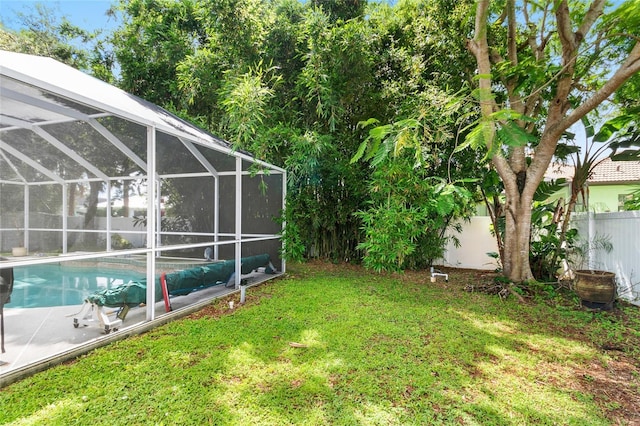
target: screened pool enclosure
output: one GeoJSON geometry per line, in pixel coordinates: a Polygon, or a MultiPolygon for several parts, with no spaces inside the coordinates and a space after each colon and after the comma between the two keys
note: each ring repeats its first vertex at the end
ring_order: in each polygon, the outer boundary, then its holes
{"type": "Polygon", "coordinates": [[[36,56],[0,51],[0,257],[0,270],[13,270],[13,290],[4,307],[5,353],[0,354],[0,374],[51,356],[51,352],[36,354],[28,324],[47,334],[44,345],[61,352],[113,337],[129,327],[151,322],[240,288],[240,284],[252,285],[281,274],[286,267],[280,256],[282,223],[278,220],[284,207],[286,171],[233,149],[229,143],[199,129],[163,109],[54,60],[36,56]],[[102,305],[99,301],[101,296],[109,296],[102,305]]]}

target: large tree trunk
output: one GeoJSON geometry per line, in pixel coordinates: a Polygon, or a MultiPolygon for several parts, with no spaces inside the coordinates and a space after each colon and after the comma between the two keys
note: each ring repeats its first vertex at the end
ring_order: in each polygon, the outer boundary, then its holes
{"type": "Polygon", "coordinates": [[[506,193],[505,231],[504,242],[505,246],[503,264],[504,274],[512,280],[518,282],[524,281],[533,277],[529,262],[529,250],[531,219],[531,210],[532,200],[528,199],[517,192],[510,191],[506,193]]]}
{"type": "MultiPolygon", "coordinates": [[[[99,198],[99,194],[103,186],[102,182],[95,182],[93,181],[89,183],[90,187],[90,191],[86,201],[87,203],[87,210],[85,214],[83,225],[83,229],[95,229],[95,225],[93,223],[95,217],[96,217],[99,198]]],[[[97,247],[98,233],[88,232],[83,235],[83,242],[90,247],[97,247]]]]}

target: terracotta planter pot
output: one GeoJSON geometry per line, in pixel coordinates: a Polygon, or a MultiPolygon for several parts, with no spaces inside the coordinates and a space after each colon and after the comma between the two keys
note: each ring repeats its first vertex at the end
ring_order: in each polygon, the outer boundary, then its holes
{"type": "Polygon", "coordinates": [[[612,309],[616,296],[616,277],[614,273],[605,271],[591,270],[579,270],[575,272],[575,291],[580,298],[583,305],[592,308],[608,310],[612,309]]]}

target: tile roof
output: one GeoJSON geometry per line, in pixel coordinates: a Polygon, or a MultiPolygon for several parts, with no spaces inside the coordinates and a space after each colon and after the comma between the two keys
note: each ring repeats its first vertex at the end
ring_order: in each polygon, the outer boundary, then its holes
{"type": "MultiPolygon", "coordinates": [[[[619,183],[640,183],[640,161],[612,161],[609,157],[598,164],[593,171],[591,176],[588,181],[591,184],[619,183]]],[[[561,165],[553,162],[549,167],[545,176],[546,179],[551,179],[566,178],[568,181],[572,179],[574,169],[572,165],[561,165]]]]}

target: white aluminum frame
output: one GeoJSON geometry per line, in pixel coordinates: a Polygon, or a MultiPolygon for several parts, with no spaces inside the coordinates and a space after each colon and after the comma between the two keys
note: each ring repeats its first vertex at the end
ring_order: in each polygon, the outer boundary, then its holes
{"type": "MultiPolygon", "coordinates": [[[[8,127],[0,127],[0,154],[7,164],[11,163],[5,151],[39,171],[50,180],[46,181],[30,182],[12,165],[14,171],[21,181],[0,181],[5,184],[24,185],[24,244],[28,244],[30,230],[62,232],[63,254],[55,257],[29,258],[14,258],[3,263],[3,267],[12,267],[115,256],[147,254],[147,281],[154,282],[155,260],[162,250],[214,246],[214,257],[218,260],[218,246],[234,243],[236,263],[236,287],[240,282],[240,261],[243,243],[279,239],[280,235],[257,234],[247,235],[242,234],[242,177],[251,173],[241,169],[244,160],[260,165],[271,174],[282,174],[282,209],[285,205],[287,176],[284,169],[256,159],[245,153],[234,150],[228,144],[176,117],[156,106],[72,68],[51,59],[9,52],[0,51],[0,79],[8,78],[80,104],[89,106],[99,113],[86,114],[67,106],[10,89],[2,91],[2,96],[41,109],[49,111],[67,118],[50,121],[36,122],[1,115],[2,123],[8,127]],[[96,253],[68,253],[68,234],[75,231],[68,228],[67,211],[67,184],[91,181],[103,181],[107,187],[107,209],[111,204],[111,181],[147,179],[147,244],[146,248],[113,251],[110,245],[111,227],[110,213],[107,217],[107,229],[85,230],[80,232],[103,232],[107,234],[105,251],[96,253]],[[160,183],[162,178],[209,176],[214,177],[214,230],[211,241],[187,245],[161,246],[160,236],[172,233],[160,233],[160,183]],[[129,157],[147,176],[108,176],[39,126],[69,121],[84,121],[121,152],[129,157]],[[95,176],[84,180],[65,180],[3,141],[8,132],[18,128],[31,130],[95,176]],[[36,185],[62,185],[62,228],[29,228],[29,187],[36,185]],[[176,137],[208,172],[158,175],[156,168],[156,139],[158,131],[176,137]],[[96,119],[109,116],[115,116],[147,128],[147,162],[145,162],[96,119]],[[231,235],[219,233],[219,176],[236,176],[235,232],[231,235]],[[235,171],[217,171],[194,146],[199,145],[236,158],[235,171]],[[223,236],[232,236],[233,240],[219,241],[223,236]]],[[[147,320],[154,320],[154,303],[147,304],[147,320]]],[[[154,300],[155,287],[147,286],[148,300],[154,300]]],[[[5,228],[0,231],[15,231],[15,228],[5,228]]],[[[281,269],[285,272],[285,260],[281,269]]]]}

